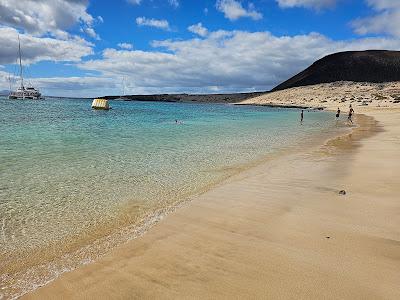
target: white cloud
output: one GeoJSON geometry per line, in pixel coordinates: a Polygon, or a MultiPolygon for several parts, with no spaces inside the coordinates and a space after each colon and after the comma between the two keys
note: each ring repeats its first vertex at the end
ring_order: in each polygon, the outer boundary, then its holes
{"type": "Polygon", "coordinates": [[[94,39],[99,40],[100,40],[100,39],[99,35],[95,32],[93,28],[92,28],[87,27],[82,29],[82,32],[84,32],[88,35],[94,39]]]}
{"type": "MultiPolygon", "coordinates": [[[[92,96],[93,97],[102,95],[115,93],[120,87],[120,83],[117,78],[97,77],[83,76],[81,77],[63,77],[41,78],[24,78],[28,83],[39,89],[43,95],[49,96],[84,97],[92,96]]],[[[4,71],[0,70],[0,91],[9,91],[10,87],[10,78],[11,80],[11,89],[15,89],[15,86],[19,84],[19,77],[10,74],[4,71]]]]}
{"type": "Polygon", "coordinates": [[[400,7],[400,2],[396,0],[366,0],[367,4],[374,8],[378,10],[391,9],[399,9],[400,7]]]}
{"type": "Polygon", "coordinates": [[[334,52],[349,50],[382,49],[400,49],[400,40],[395,39],[375,38],[335,41],[316,33],[293,36],[275,36],[268,32],[222,31],[209,32],[205,39],[196,38],[182,41],[165,40],[152,42],[158,50],[151,51],[106,49],[100,58],[81,63],[80,67],[87,70],[96,71],[107,77],[116,77],[127,76],[134,83],[136,88],[141,91],[166,92],[182,91],[193,92],[228,91],[259,90],[266,90],[287,79],[308,66],[317,59],[334,52]]]}
{"type": "Polygon", "coordinates": [[[248,17],[254,20],[258,20],[262,18],[264,16],[259,12],[257,12],[253,4],[251,3],[250,2],[247,9],[245,9],[240,1],[236,0],[217,0],[216,5],[217,10],[218,10],[223,13],[224,13],[225,17],[229,19],[230,20],[236,20],[243,17],[248,17]]]}
{"type": "Polygon", "coordinates": [[[169,4],[175,8],[178,8],[179,6],[180,5],[178,0],[168,0],[169,4]]]}
{"type": "Polygon", "coordinates": [[[338,0],[276,0],[278,3],[280,7],[284,8],[303,7],[307,8],[320,9],[334,6],[338,0]]]}
{"type": "MultiPolygon", "coordinates": [[[[93,53],[92,47],[93,45],[82,39],[76,37],[69,40],[61,40],[53,38],[42,38],[27,34],[20,34],[23,58],[26,63],[32,63],[45,60],[54,61],[58,61],[79,62],[82,57],[89,55],[93,53]]],[[[8,27],[0,28],[0,46],[0,64],[11,64],[16,62],[18,47],[18,30],[8,27]]]]}
{"type": "Polygon", "coordinates": [[[68,29],[79,23],[83,31],[94,37],[98,37],[94,32],[93,26],[97,19],[95,19],[87,12],[88,0],[1,0],[0,3],[0,24],[20,29],[28,33],[36,35],[41,35],[50,34],[59,38],[69,38],[68,29]]]}
{"type": "Polygon", "coordinates": [[[33,78],[34,85],[40,88],[41,92],[46,95],[65,95],[77,97],[78,96],[99,96],[103,93],[107,93],[108,92],[112,94],[114,92],[118,89],[120,85],[116,78],[98,77],[90,77],[85,76],[81,77],[64,77],[42,78],[33,78]],[[78,93],[80,90],[81,94],[78,93]]]}
{"type": "Polygon", "coordinates": [[[202,37],[203,37],[207,36],[208,32],[207,28],[206,28],[201,24],[203,23],[200,23],[189,26],[188,29],[189,31],[194,33],[202,37]]]}
{"type": "MultiPolygon", "coordinates": [[[[203,39],[196,38],[177,41],[171,40],[153,41],[153,51],[107,49],[103,51],[101,58],[89,60],[78,64],[81,69],[100,73],[95,77],[90,76],[59,78],[36,78],[33,83],[47,95],[96,96],[121,93],[121,77],[127,78],[127,93],[162,93],[185,92],[201,93],[210,92],[231,92],[261,90],[269,89],[307,67],[317,59],[334,52],[349,50],[382,49],[400,49],[400,39],[378,38],[371,38],[335,41],[316,33],[293,36],[275,36],[268,32],[220,31],[211,32],[203,39]]],[[[39,44],[35,46],[36,59],[43,59],[36,55],[46,55],[60,60],[71,51],[62,52],[63,47],[59,47],[55,53],[42,53],[39,49],[57,49],[52,45],[45,47],[39,44]]],[[[8,89],[8,84],[5,75],[0,82],[1,89],[8,89]]],[[[79,61],[80,56],[67,58],[79,61]]],[[[15,58],[15,44],[11,51],[15,58]]],[[[23,39],[29,39],[24,34],[23,39]]]]}
{"type": "Polygon", "coordinates": [[[359,18],[352,22],[352,26],[357,34],[365,35],[370,33],[375,34],[387,34],[395,36],[400,38],[400,1],[396,0],[367,0],[367,4],[375,10],[376,14],[372,16],[364,18],[359,18]]]}
{"type": "Polygon", "coordinates": [[[146,26],[153,27],[165,30],[170,30],[169,22],[167,20],[163,20],[153,19],[154,18],[149,19],[145,17],[139,17],[137,18],[136,19],[136,24],[140,26],[146,26]]]}
{"type": "Polygon", "coordinates": [[[118,43],[118,47],[122,49],[129,50],[133,49],[133,45],[129,43],[118,43]]]}

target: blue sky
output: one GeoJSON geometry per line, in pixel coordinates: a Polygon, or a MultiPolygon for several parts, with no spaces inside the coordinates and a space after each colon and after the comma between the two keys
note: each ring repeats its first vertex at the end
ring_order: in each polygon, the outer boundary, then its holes
{"type": "Polygon", "coordinates": [[[1,0],[0,5],[0,75],[0,89],[7,89],[9,85],[8,74],[14,74],[17,51],[17,35],[20,34],[27,74],[34,85],[39,87],[44,94],[66,96],[95,96],[121,93],[124,85],[127,93],[160,93],[187,92],[198,93],[252,91],[267,90],[303,69],[316,60],[332,52],[351,50],[380,49],[400,50],[400,1],[387,0],[228,0],[189,1],[181,0],[117,0],[113,1],[63,0],[1,0]]]}

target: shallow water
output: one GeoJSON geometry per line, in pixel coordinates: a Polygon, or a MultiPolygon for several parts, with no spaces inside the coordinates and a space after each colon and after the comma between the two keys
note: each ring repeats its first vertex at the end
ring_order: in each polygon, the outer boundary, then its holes
{"type": "Polygon", "coordinates": [[[51,99],[40,101],[20,101],[1,99],[0,122],[0,297],[14,297],[50,280],[61,273],[93,259],[137,234],[135,224],[143,225],[163,209],[184,200],[189,196],[200,192],[256,161],[264,159],[281,151],[306,144],[313,140],[333,133],[336,129],[332,113],[322,112],[306,112],[304,126],[299,126],[299,111],[261,107],[208,104],[157,103],[111,101],[112,111],[94,111],[90,109],[90,101],[82,99],[51,99]]]}

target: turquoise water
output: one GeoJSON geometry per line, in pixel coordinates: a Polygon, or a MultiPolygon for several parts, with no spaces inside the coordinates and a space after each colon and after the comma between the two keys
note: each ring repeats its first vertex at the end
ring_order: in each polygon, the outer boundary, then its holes
{"type": "Polygon", "coordinates": [[[332,113],[323,112],[306,112],[304,126],[299,126],[299,111],[261,107],[206,104],[155,103],[143,102],[111,102],[112,111],[94,111],[90,109],[90,101],[82,99],[51,99],[40,101],[20,101],[0,99],[0,297],[12,297],[46,282],[59,274],[91,260],[130,238],[141,233],[139,225],[143,227],[169,207],[184,200],[189,196],[201,192],[254,162],[260,161],[283,150],[306,144],[315,139],[332,134],[335,130],[332,113]]]}

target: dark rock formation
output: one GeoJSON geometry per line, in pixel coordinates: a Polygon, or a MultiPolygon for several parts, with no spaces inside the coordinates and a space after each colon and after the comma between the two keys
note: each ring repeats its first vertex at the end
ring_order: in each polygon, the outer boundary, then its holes
{"type": "Polygon", "coordinates": [[[400,51],[369,50],[367,51],[356,51],[342,52],[329,55],[315,62],[308,68],[274,88],[273,91],[281,90],[295,87],[340,81],[369,82],[376,83],[380,83],[396,81],[400,81],[400,51]]]}
{"type": "Polygon", "coordinates": [[[210,103],[235,103],[254,97],[261,95],[266,92],[255,92],[253,93],[246,93],[224,94],[165,94],[143,95],[126,95],[122,97],[120,96],[105,96],[100,98],[110,99],[108,100],[121,99],[127,101],[149,101],[172,102],[187,102],[210,103]]]}

